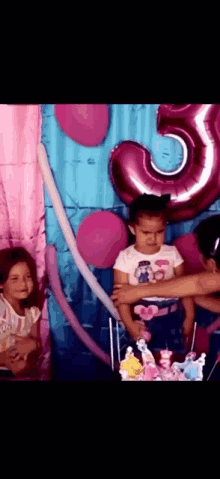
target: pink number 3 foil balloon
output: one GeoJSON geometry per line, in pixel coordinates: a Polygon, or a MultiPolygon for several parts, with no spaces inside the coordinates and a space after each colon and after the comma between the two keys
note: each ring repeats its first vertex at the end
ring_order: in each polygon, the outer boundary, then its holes
{"type": "Polygon", "coordinates": [[[187,105],[172,105],[164,104],[159,107],[157,113],[157,129],[159,134],[179,140],[183,148],[183,162],[179,169],[173,173],[166,174],[155,167],[151,153],[145,146],[133,141],[124,141],[117,145],[111,153],[109,168],[111,180],[119,196],[128,205],[139,195],[145,193],[159,195],[171,193],[170,212],[170,220],[177,221],[190,219],[207,207],[216,200],[220,192],[220,105],[191,104],[187,105]]]}

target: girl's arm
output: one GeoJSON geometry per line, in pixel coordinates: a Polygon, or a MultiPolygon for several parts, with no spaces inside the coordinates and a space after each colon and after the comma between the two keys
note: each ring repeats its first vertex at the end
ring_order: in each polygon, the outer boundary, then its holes
{"type": "MultiPolygon", "coordinates": [[[[136,340],[140,338],[141,336],[141,331],[145,328],[141,324],[134,321],[133,320],[131,314],[130,305],[128,304],[121,304],[118,308],[119,313],[121,320],[129,334],[136,340]]],[[[128,274],[125,273],[118,270],[114,269],[114,283],[117,284],[124,285],[128,285],[128,274]]]]}
{"type": "MultiPolygon", "coordinates": [[[[187,318],[193,320],[195,316],[195,308],[194,301],[192,297],[188,296],[189,297],[183,297],[182,299],[182,303],[185,310],[185,318],[187,318]]],[[[181,265],[175,268],[174,267],[175,276],[177,277],[184,276],[185,270],[184,263],[181,264],[181,265]]]]}
{"type": "Polygon", "coordinates": [[[41,347],[41,343],[40,328],[40,319],[38,319],[37,322],[32,325],[30,333],[28,336],[28,338],[33,339],[36,341],[37,341],[39,347],[41,347]]]}
{"type": "Polygon", "coordinates": [[[32,325],[30,333],[25,337],[17,335],[13,335],[16,339],[15,343],[12,347],[5,351],[2,357],[2,360],[5,360],[5,365],[17,376],[21,376],[27,374],[34,369],[42,351],[42,347],[40,337],[40,321],[38,318],[38,321],[32,325]]]}
{"type": "Polygon", "coordinates": [[[5,366],[6,356],[5,357],[5,352],[6,351],[0,353],[0,366],[5,366]]]}
{"type": "MultiPolygon", "coordinates": [[[[184,297],[183,299],[182,297],[182,302],[185,312],[185,317],[183,323],[183,330],[185,337],[185,338],[189,338],[192,332],[193,328],[194,321],[195,315],[195,306],[194,299],[191,297],[184,297]]],[[[184,275],[185,271],[184,263],[181,264],[181,265],[176,268],[174,268],[175,274],[175,276],[179,277],[184,275]]]]}
{"type": "Polygon", "coordinates": [[[169,280],[165,280],[162,282],[147,284],[148,285],[141,284],[137,286],[127,286],[123,287],[120,285],[116,285],[113,293],[112,298],[115,303],[116,307],[120,304],[131,304],[137,301],[143,297],[157,296],[160,297],[177,297],[181,298],[189,296],[206,295],[215,292],[220,291],[220,273],[202,273],[194,275],[189,275],[169,280]]]}
{"type": "MultiPolygon", "coordinates": [[[[19,348],[24,348],[24,354],[29,350],[25,348],[30,346],[30,352],[39,351],[39,355],[41,350],[40,329],[40,320],[37,321],[37,322],[33,324],[30,334],[25,338],[20,336],[16,336],[19,343],[18,348],[15,344],[14,347],[15,352],[17,348],[19,350],[21,349],[19,348]]],[[[14,351],[10,351],[11,348],[0,353],[0,367],[8,367],[8,369],[12,370],[12,372],[16,374],[17,369],[15,373],[14,369],[14,365],[11,361],[11,356],[13,359],[14,351]]],[[[28,363],[27,361],[24,361],[24,369],[26,370],[28,363]]]]}
{"type": "MultiPolygon", "coordinates": [[[[27,345],[27,349],[30,345],[32,350],[37,350],[41,348],[40,326],[40,319],[38,319],[32,326],[30,332],[27,336],[22,336],[18,334],[12,334],[13,337],[16,338],[16,344],[17,343],[24,346],[24,350],[27,345]]],[[[14,348],[15,349],[16,349],[16,345],[15,343],[14,348]]]]}

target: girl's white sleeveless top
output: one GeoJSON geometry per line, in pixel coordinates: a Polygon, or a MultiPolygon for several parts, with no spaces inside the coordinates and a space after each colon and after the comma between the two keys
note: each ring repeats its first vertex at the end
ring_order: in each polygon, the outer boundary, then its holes
{"type": "Polygon", "coordinates": [[[25,309],[25,316],[20,316],[16,313],[12,307],[4,297],[2,293],[0,293],[0,352],[4,351],[14,344],[16,339],[10,336],[12,334],[16,334],[22,336],[27,336],[30,332],[32,325],[37,322],[41,315],[40,311],[35,305],[29,309],[25,309]]]}

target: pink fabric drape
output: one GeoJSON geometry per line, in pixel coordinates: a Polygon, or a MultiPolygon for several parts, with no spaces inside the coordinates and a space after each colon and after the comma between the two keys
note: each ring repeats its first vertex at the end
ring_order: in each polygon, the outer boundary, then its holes
{"type": "MultiPolygon", "coordinates": [[[[41,125],[42,123],[39,105],[0,105],[0,249],[16,246],[24,246],[36,260],[38,274],[38,278],[41,284],[45,271],[45,249],[46,245],[45,232],[45,219],[43,186],[43,182],[37,159],[37,145],[41,139],[41,125]]],[[[42,369],[42,378],[47,379],[49,372],[49,358],[50,354],[49,337],[49,325],[48,321],[47,308],[45,303],[41,323],[41,335],[44,348],[44,360],[41,365],[42,369]]]]}

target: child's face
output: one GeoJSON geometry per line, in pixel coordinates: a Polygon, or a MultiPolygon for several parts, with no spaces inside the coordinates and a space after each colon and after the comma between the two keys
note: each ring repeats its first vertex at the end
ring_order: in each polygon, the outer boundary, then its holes
{"type": "Polygon", "coordinates": [[[133,227],[129,226],[130,230],[135,237],[135,245],[137,250],[146,254],[154,254],[158,252],[164,242],[165,236],[165,230],[166,224],[165,220],[161,217],[152,217],[144,216],[139,218],[133,227]]]}
{"type": "Polygon", "coordinates": [[[34,285],[28,265],[24,262],[20,262],[13,266],[10,271],[7,279],[3,285],[3,293],[7,300],[22,300],[26,299],[30,294],[33,290],[34,285]]]}

